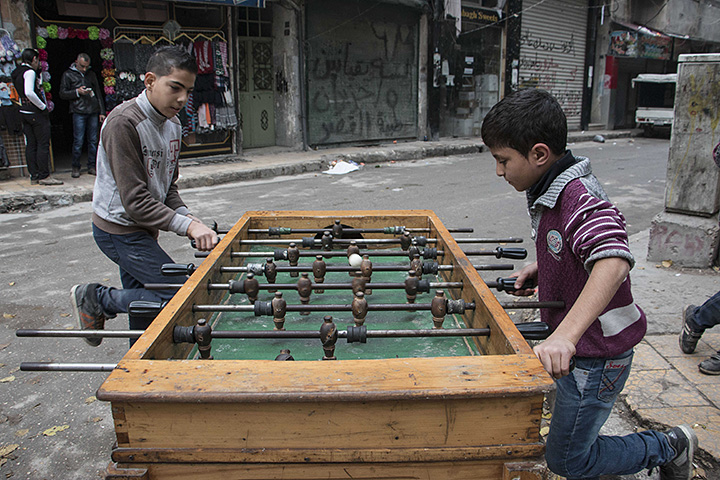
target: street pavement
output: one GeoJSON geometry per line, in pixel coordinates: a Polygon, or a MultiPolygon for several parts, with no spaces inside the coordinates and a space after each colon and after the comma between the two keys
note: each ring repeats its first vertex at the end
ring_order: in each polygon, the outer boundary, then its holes
{"type": "MultiPolygon", "coordinates": [[[[694,355],[683,355],[678,346],[678,336],[682,309],[690,303],[700,304],[720,289],[720,277],[715,269],[683,269],[672,266],[671,262],[650,262],[646,260],[649,229],[630,236],[630,246],[637,262],[632,274],[633,290],[636,302],[643,307],[649,318],[648,333],[636,350],[633,371],[621,397],[621,405],[645,428],[663,429],[683,423],[692,425],[700,441],[702,464],[697,478],[717,478],[720,455],[720,391],[717,387],[720,377],[703,375],[698,372],[696,364],[720,348],[720,331],[706,331],[694,355]],[[677,325],[668,330],[667,325],[677,325]]],[[[394,162],[477,152],[482,151],[484,146],[479,139],[448,139],[436,142],[411,142],[365,147],[347,147],[299,152],[287,151],[278,147],[245,152],[239,158],[181,160],[181,176],[179,183],[181,189],[327,170],[333,161],[347,160],[362,164],[394,162]]],[[[70,178],[69,172],[60,172],[55,176],[64,181],[65,185],[54,187],[30,186],[28,176],[0,181],[0,213],[43,211],[91,200],[94,177],[84,174],[78,179],[70,178]]],[[[591,140],[598,134],[608,140],[636,135],[636,131],[594,131],[590,132],[572,132],[568,138],[571,143],[591,140]]],[[[7,440],[3,439],[0,444],[0,453],[7,440]]]]}

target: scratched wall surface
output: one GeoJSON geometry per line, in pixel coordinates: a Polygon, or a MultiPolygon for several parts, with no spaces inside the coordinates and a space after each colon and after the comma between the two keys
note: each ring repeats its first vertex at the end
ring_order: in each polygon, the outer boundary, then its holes
{"type": "Polygon", "coordinates": [[[559,102],[568,119],[568,128],[575,130],[580,128],[586,42],[587,2],[580,0],[561,1],[557,0],[523,1],[523,11],[521,21],[521,39],[518,88],[539,88],[549,91],[559,102]]]}
{"type": "Polygon", "coordinates": [[[720,170],[713,162],[711,153],[713,148],[720,140],[720,131],[717,126],[720,121],[720,54],[709,54],[705,55],[680,55],[671,141],[667,169],[666,197],[665,210],[700,215],[713,215],[720,207],[720,170]]]}
{"type": "Polygon", "coordinates": [[[391,140],[417,137],[417,96],[419,12],[407,7],[376,2],[321,0],[314,0],[307,4],[307,65],[308,141],[310,145],[316,145],[375,140],[391,140]]]}

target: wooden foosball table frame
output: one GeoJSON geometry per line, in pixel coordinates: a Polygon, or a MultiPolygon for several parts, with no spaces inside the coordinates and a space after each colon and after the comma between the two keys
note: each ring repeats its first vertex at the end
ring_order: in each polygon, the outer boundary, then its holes
{"type": "Polygon", "coordinates": [[[99,400],[111,402],[117,440],[106,479],[332,479],[339,478],[386,479],[537,479],[544,447],[539,434],[544,396],[554,384],[498,301],[438,217],[430,210],[396,211],[266,211],[246,213],[215,248],[122,359],[96,393],[99,400]],[[452,297],[475,303],[475,310],[466,310],[462,318],[468,328],[491,328],[490,336],[472,338],[483,355],[425,358],[392,358],[376,360],[299,361],[186,359],[194,345],[172,343],[175,325],[190,326],[206,316],[192,311],[193,305],[219,303],[224,292],[208,291],[207,282],[227,282],[233,275],[220,272],[220,266],[240,266],[244,262],[230,253],[249,249],[237,239],[270,238],[267,234],[249,234],[247,230],[274,227],[327,229],[336,219],[353,228],[380,228],[391,225],[428,229],[428,236],[437,238],[437,248],[445,252],[439,263],[453,265],[453,270],[440,272],[445,281],[462,282],[464,289],[448,291],[452,297]]]}

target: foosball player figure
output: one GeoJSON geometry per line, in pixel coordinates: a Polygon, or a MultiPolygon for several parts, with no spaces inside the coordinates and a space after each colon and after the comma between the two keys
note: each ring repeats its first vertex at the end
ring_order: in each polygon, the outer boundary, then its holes
{"type": "Polygon", "coordinates": [[[413,257],[410,262],[410,269],[415,271],[415,275],[420,281],[422,278],[422,273],[423,269],[422,266],[422,261],[419,254],[414,254],[413,257]]]}
{"type": "Polygon", "coordinates": [[[294,361],[294,357],[291,355],[291,351],[288,349],[282,349],[280,353],[275,359],[277,361],[294,361]]]}
{"type": "Polygon", "coordinates": [[[210,353],[211,351],[211,328],[206,319],[199,319],[193,330],[196,342],[198,346],[198,351],[201,359],[214,360],[210,353]]]}
{"type": "MultiPolygon", "coordinates": [[[[368,255],[363,255],[363,259],[360,268],[362,275],[367,283],[371,283],[372,269],[372,263],[370,260],[368,255]]],[[[365,292],[366,295],[372,295],[372,290],[366,287],[365,292]]]]}
{"type": "Polygon", "coordinates": [[[334,353],[337,340],[338,334],[335,324],[333,322],[333,316],[324,316],[324,322],[320,329],[320,337],[323,347],[324,355],[322,360],[336,360],[334,353]]]}
{"type": "MultiPolygon", "coordinates": [[[[267,258],[264,267],[264,273],[268,283],[275,283],[277,276],[277,267],[272,258],[267,258]]],[[[277,289],[268,289],[268,293],[275,293],[277,289]]]]}
{"type": "Polygon", "coordinates": [[[357,327],[363,325],[368,311],[368,305],[367,301],[363,292],[357,292],[354,296],[353,300],[351,304],[351,308],[353,315],[353,319],[357,327]]]}
{"type": "MultiPolygon", "coordinates": [[[[349,259],[351,255],[355,254],[360,255],[360,250],[355,240],[351,240],[351,241],[347,249],[347,256],[349,259]]],[[[348,275],[353,276],[353,271],[350,271],[348,275]]]]}
{"type": "MultiPolygon", "coordinates": [[[[314,278],[315,283],[324,283],[324,278],[326,273],[327,267],[322,255],[317,255],[316,259],[313,263],[312,267],[314,278]]],[[[324,289],[315,289],[315,293],[319,294],[324,293],[324,289]]]]}
{"type": "Polygon", "coordinates": [[[333,237],[338,239],[342,238],[343,234],[343,227],[340,221],[341,220],[335,220],[332,229],[332,233],[333,237]]]}
{"type": "Polygon", "coordinates": [[[556,383],[556,399],[545,454],[548,467],[554,473],[565,478],[586,479],[614,475],[631,475],[645,469],[660,467],[660,480],[690,480],[693,476],[693,457],[698,445],[697,437],[689,425],[681,425],[664,432],[648,430],[623,436],[598,435],[630,373],[634,348],[646,333],[646,316],[633,300],[629,275],[634,259],[629,247],[625,218],[609,200],[597,178],[593,175],[589,159],[575,156],[567,148],[567,121],[562,108],[555,98],[544,90],[532,88],[512,93],[494,106],[482,121],[481,136],[496,161],[496,173],[518,191],[525,192],[536,249],[536,262],[516,272],[515,295],[531,295],[535,290],[521,288],[527,279],[536,280],[540,301],[565,301],[565,309],[541,309],[541,319],[551,327],[552,335],[532,349],[556,383]],[[570,361],[575,357],[575,368],[571,372],[570,361]]]}
{"type": "Polygon", "coordinates": [[[419,281],[414,270],[410,269],[408,273],[408,276],[405,280],[405,287],[407,303],[411,304],[415,303],[419,281]]]}
{"type": "Polygon", "coordinates": [[[332,250],[332,244],[333,238],[330,232],[331,231],[324,231],[321,240],[322,249],[328,251],[332,250]]]}
{"type": "MultiPolygon", "coordinates": [[[[312,292],[312,283],[307,272],[302,272],[301,276],[297,283],[297,289],[301,302],[304,306],[309,304],[310,296],[312,292]]],[[[309,315],[310,311],[301,311],[299,315],[309,315]]]]}
{"type": "Polygon", "coordinates": [[[431,300],[431,312],[433,319],[433,329],[442,329],[446,314],[447,314],[447,303],[443,291],[437,289],[435,297],[431,300]]]}
{"type": "MultiPolygon", "coordinates": [[[[295,267],[298,265],[298,261],[300,256],[300,253],[295,242],[291,242],[288,247],[287,252],[287,256],[290,266],[295,267]]],[[[298,277],[298,272],[290,272],[290,277],[298,277]]]]}
{"type": "Polygon", "coordinates": [[[365,292],[367,282],[361,271],[350,272],[355,275],[351,283],[353,294],[355,294],[358,292],[365,292]]]}
{"type": "Polygon", "coordinates": [[[409,232],[405,231],[401,237],[400,238],[400,242],[401,250],[403,251],[407,251],[411,245],[412,243],[412,238],[409,232]]]}
{"type": "Polygon", "coordinates": [[[259,293],[259,283],[255,276],[253,272],[248,272],[244,280],[244,288],[245,292],[248,296],[248,301],[252,304],[256,301],[259,293]]]}
{"type": "Polygon", "coordinates": [[[282,292],[276,292],[274,297],[271,302],[272,310],[273,314],[274,330],[285,330],[284,326],[286,313],[286,302],[283,298],[282,292]]]}
{"type": "MultiPolygon", "coordinates": [[[[196,60],[181,47],[162,47],[154,52],[148,61],[144,81],[145,89],[136,97],[115,108],[107,117],[101,130],[97,158],[97,176],[94,184],[92,225],[93,236],[100,250],[112,261],[118,265],[123,288],[119,289],[94,283],[74,286],[71,291],[72,307],[81,329],[103,329],[105,320],[127,312],[130,303],[136,300],[166,302],[173,296],[174,290],[147,291],[143,286],[148,283],[184,283],[186,275],[168,277],[161,274],[161,265],[174,262],[157,242],[159,231],[171,231],[190,238],[201,251],[210,251],[218,242],[218,235],[191,213],[179,195],[177,185],[182,126],[177,116],[186,103],[195,83],[197,68],[196,60]]],[[[129,320],[130,329],[146,329],[153,319],[130,315],[129,320]]],[[[87,342],[94,346],[100,345],[101,338],[87,338],[87,342]]]]}

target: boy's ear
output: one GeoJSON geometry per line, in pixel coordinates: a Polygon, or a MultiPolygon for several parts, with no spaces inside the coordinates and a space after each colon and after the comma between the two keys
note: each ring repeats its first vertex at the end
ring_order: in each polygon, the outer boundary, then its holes
{"type": "Polygon", "coordinates": [[[532,147],[528,156],[530,160],[538,166],[542,166],[546,165],[550,158],[552,153],[550,148],[546,144],[542,143],[537,143],[532,147]]]}
{"type": "Polygon", "coordinates": [[[152,90],[152,86],[153,86],[157,79],[157,77],[155,73],[151,72],[147,72],[145,75],[144,83],[145,87],[149,90],[152,90]]]}

